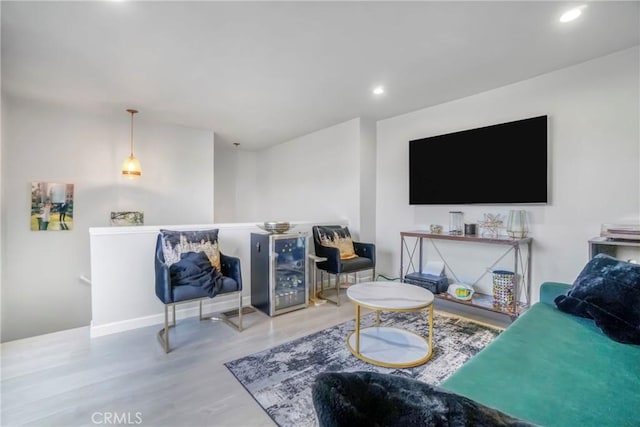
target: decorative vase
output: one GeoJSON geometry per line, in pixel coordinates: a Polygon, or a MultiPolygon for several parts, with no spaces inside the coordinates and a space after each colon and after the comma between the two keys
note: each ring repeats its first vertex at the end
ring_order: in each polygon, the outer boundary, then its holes
{"type": "Polygon", "coordinates": [[[459,211],[449,211],[449,235],[463,235],[463,212],[459,211]]]}
{"type": "Polygon", "coordinates": [[[506,308],[508,309],[513,307],[514,297],[514,273],[509,271],[500,270],[496,270],[492,272],[493,274],[493,305],[502,308],[506,308]]]}
{"type": "Polygon", "coordinates": [[[527,214],[525,210],[510,210],[507,223],[507,234],[512,238],[525,238],[528,232],[527,219],[527,214]]]}

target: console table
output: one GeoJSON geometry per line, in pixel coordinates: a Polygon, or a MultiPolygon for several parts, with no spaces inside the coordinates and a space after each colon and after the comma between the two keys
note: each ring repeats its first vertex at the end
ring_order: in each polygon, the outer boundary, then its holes
{"type": "Polygon", "coordinates": [[[447,270],[455,276],[449,263],[442,254],[437,245],[437,241],[450,241],[469,244],[503,245],[507,247],[506,251],[471,285],[475,285],[507,255],[513,252],[514,292],[514,303],[509,307],[501,307],[493,304],[493,296],[475,292],[472,299],[468,301],[457,299],[447,293],[435,294],[435,297],[446,300],[508,315],[513,319],[518,316],[529,307],[530,302],[532,238],[528,237],[517,239],[506,237],[485,237],[462,235],[434,234],[426,231],[407,231],[400,233],[401,238],[400,278],[403,283],[406,274],[417,271],[422,272],[424,248],[424,241],[430,241],[441,258],[447,270]],[[524,247],[526,254],[522,255],[524,247]],[[524,295],[524,301],[521,300],[524,295]]]}

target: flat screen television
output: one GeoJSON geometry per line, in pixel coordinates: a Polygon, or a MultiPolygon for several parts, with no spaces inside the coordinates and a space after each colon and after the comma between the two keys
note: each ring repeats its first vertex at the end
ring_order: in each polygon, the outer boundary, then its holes
{"type": "Polygon", "coordinates": [[[548,202],[547,163],[547,116],[541,116],[409,141],[409,204],[415,205],[462,204],[543,204],[548,202]]]}

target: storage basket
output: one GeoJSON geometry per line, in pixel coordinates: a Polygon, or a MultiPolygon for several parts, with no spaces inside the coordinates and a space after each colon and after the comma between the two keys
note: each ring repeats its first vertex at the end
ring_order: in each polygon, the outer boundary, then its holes
{"type": "Polygon", "coordinates": [[[511,308],[514,301],[514,273],[509,271],[499,270],[495,270],[493,273],[493,304],[501,308],[511,308]]]}

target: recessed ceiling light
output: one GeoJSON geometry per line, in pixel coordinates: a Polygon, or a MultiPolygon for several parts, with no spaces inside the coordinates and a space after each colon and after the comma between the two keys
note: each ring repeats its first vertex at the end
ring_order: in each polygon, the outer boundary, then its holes
{"type": "Polygon", "coordinates": [[[373,94],[378,95],[380,95],[384,93],[385,91],[384,87],[382,86],[378,86],[373,89],[373,94]]]}
{"type": "Polygon", "coordinates": [[[564,23],[572,21],[576,19],[582,14],[582,10],[587,7],[585,6],[587,5],[583,5],[576,7],[567,11],[561,15],[560,20],[560,22],[564,23]]]}

